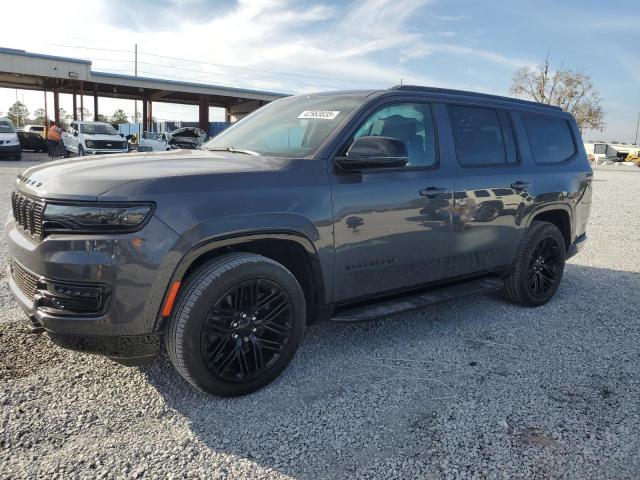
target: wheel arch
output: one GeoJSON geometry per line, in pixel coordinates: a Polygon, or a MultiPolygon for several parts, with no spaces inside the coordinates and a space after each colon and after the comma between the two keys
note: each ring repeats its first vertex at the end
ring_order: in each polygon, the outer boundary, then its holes
{"type": "Polygon", "coordinates": [[[529,227],[533,221],[544,221],[555,225],[561,232],[565,241],[567,250],[572,243],[574,234],[573,223],[573,215],[571,209],[568,205],[558,204],[553,204],[542,207],[533,212],[530,218],[529,227]]]}
{"type": "Polygon", "coordinates": [[[320,263],[317,252],[312,242],[305,236],[297,232],[285,231],[260,231],[216,238],[208,240],[193,247],[179,261],[165,291],[156,322],[156,330],[161,328],[166,318],[162,312],[175,282],[182,282],[198,266],[210,260],[226,253],[237,252],[256,253],[271,259],[285,266],[296,278],[302,287],[307,305],[307,323],[313,323],[317,306],[326,303],[326,292],[320,263]]]}

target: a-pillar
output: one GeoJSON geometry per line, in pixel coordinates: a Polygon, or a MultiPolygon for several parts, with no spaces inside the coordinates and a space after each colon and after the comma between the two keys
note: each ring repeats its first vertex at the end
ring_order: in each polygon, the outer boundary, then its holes
{"type": "Polygon", "coordinates": [[[203,130],[208,133],[209,131],[209,99],[208,95],[199,95],[199,127],[203,130]]]}

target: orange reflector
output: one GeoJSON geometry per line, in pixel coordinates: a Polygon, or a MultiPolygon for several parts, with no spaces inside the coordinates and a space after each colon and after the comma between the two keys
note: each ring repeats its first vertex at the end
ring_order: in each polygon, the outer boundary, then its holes
{"type": "Polygon", "coordinates": [[[181,282],[177,281],[172,284],[162,312],[162,317],[166,317],[170,316],[174,302],[176,298],[181,282]]]}

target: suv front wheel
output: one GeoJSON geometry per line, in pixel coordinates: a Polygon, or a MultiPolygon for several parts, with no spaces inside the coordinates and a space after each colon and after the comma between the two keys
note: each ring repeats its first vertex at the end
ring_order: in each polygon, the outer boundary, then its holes
{"type": "Polygon", "coordinates": [[[170,360],[179,373],[190,383],[203,391],[220,396],[238,396],[253,392],[273,381],[287,366],[302,341],[306,322],[306,306],[303,291],[293,274],[282,265],[261,255],[246,253],[231,253],[214,259],[197,268],[184,283],[166,329],[166,346],[170,360]]]}
{"type": "Polygon", "coordinates": [[[512,273],[505,280],[505,291],[508,298],[512,301],[525,306],[534,307],[545,304],[553,297],[561,282],[564,270],[566,254],[566,248],[563,235],[557,227],[550,223],[539,221],[534,221],[520,245],[512,273]]]}

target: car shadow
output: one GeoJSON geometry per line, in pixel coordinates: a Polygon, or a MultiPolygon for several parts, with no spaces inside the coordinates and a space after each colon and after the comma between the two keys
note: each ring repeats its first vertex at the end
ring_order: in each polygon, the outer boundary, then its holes
{"type": "MultiPolygon", "coordinates": [[[[166,402],[169,411],[187,419],[196,447],[228,455],[229,464],[244,458],[254,467],[256,478],[271,470],[297,478],[340,478],[395,471],[398,477],[413,477],[419,470],[421,475],[441,476],[442,445],[452,440],[447,438],[447,426],[466,411],[485,402],[501,403],[506,384],[528,408],[546,409],[550,389],[556,397],[564,387],[563,378],[555,377],[557,352],[568,355],[564,370],[575,368],[576,381],[602,389],[577,366],[580,355],[596,358],[611,345],[587,339],[593,329],[608,328],[636,319],[640,306],[640,273],[568,264],[561,289],[550,303],[535,310],[517,307],[495,294],[437,305],[428,309],[373,322],[350,324],[324,323],[309,327],[303,344],[289,368],[275,382],[260,391],[242,398],[218,398],[199,392],[178,376],[165,356],[140,369],[166,402]]],[[[480,439],[499,425],[493,421],[481,424],[480,439]]],[[[512,434],[524,439],[531,426],[512,427],[512,434]]],[[[513,455],[528,446],[511,439],[509,445],[513,455]]],[[[469,448],[479,448],[477,439],[459,439],[469,448]]],[[[633,350],[633,346],[621,337],[618,344],[633,350]]],[[[624,394],[609,386],[610,395],[624,394]]],[[[606,413],[607,404],[597,406],[606,413]]]]}

